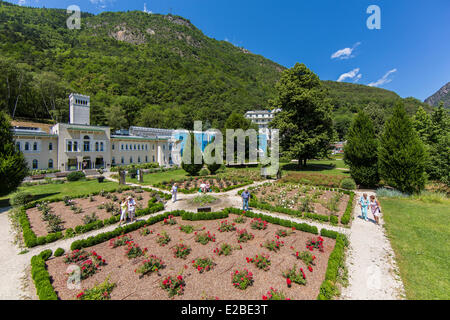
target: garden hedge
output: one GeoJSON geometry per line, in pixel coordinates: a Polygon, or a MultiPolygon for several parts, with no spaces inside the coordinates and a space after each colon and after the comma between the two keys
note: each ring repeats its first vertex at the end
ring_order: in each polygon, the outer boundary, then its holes
{"type": "MultiPolygon", "coordinates": [[[[116,229],[83,239],[77,240],[72,243],[70,249],[75,250],[90,247],[104,242],[116,237],[136,230],[144,226],[151,225],[162,221],[170,216],[179,216],[184,220],[211,220],[227,218],[230,213],[239,215],[243,214],[247,217],[252,218],[261,218],[271,223],[318,235],[318,228],[304,223],[296,223],[288,220],[256,213],[249,211],[243,212],[242,210],[234,208],[227,208],[219,212],[201,213],[196,213],[179,210],[168,212],[151,217],[145,221],[139,221],[116,229]]],[[[325,237],[336,239],[335,247],[330,256],[326,272],[325,279],[320,288],[318,299],[330,299],[336,294],[335,284],[338,274],[339,269],[343,262],[344,256],[344,250],[348,243],[347,238],[343,235],[334,231],[322,229],[320,233],[325,237]]],[[[40,300],[57,299],[57,296],[50,282],[50,276],[47,272],[45,262],[51,255],[51,250],[44,250],[40,255],[32,257],[32,271],[38,275],[33,275],[33,281],[36,277],[35,283],[39,298],[40,300]]]]}
{"type": "Polygon", "coordinates": [[[40,300],[57,300],[58,298],[56,292],[55,292],[50,280],[50,276],[47,270],[45,261],[51,256],[52,252],[51,250],[44,250],[38,255],[33,256],[31,259],[31,274],[33,281],[35,285],[37,295],[40,300]]]}
{"type": "Polygon", "coordinates": [[[349,198],[346,209],[344,213],[341,218],[341,224],[346,225],[349,223],[352,215],[353,206],[353,202],[355,194],[354,192],[349,192],[349,198]]]}
{"type": "MultiPolygon", "coordinates": [[[[39,245],[50,243],[58,240],[62,238],[69,238],[75,236],[76,234],[80,234],[99,229],[105,226],[113,224],[119,221],[121,215],[116,215],[102,220],[98,220],[85,225],[79,225],[74,228],[70,228],[66,229],[65,234],[61,232],[51,233],[44,236],[37,237],[31,227],[29,219],[26,210],[35,206],[44,201],[36,201],[24,206],[20,209],[19,220],[22,230],[24,242],[25,246],[29,248],[39,245]]],[[[156,196],[149,199],[147,208],[136,210],[135,217],[143,216],[164,210],[164,204],[157,202],[156,196]]],[[[142,190],[159,194],[163,198],[167,200],[171,196],[160,191],[156,191],[151,189],[142,188],[142,190]]],[[[90,194],[73,197],[71,199],[86,197],[90,195],[97,195],[101,192],[90,193],[90,194]]],[[[115,192],[120,189],[123,191],[131,190],[131,187],[122,187],[109,192],[115,192]]],[[[51,202],[63,201],[58,198],[56,199],[47,200],[51,202]]]]}

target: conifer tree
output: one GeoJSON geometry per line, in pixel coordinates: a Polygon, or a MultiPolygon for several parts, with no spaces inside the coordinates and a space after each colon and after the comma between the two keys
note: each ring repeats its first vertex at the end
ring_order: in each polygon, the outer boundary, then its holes
{"type": "Polygon", "coordinates": [[[344,162],[350,166],[350,174],[357,184],[360,184],[366,186],[372,186],[378,183],[379,179],[378,174],[378,141],[373,123],[369,116],[364,111],[360,110],[354,118],[350,127],[347,133],[347,142],[344,148],[344,162]]]}
{"type": "Polygon", "coordinates": [[[395,104],[392,117],[386,122],[383,134],[380,139],[380,144],[378,156],[379,158],[378,164],[380,178],[389,185],[403,192],[410,193],[419,192],[424,188],[426,180],[425,167],[427,159],[427,154],[423,144],[413,127],[411,119],[408,116],[402,103],[395,104]]]}
{"type": "Polygon", "coordinates": [[[194,134],[190,133],[187,139],[186,139],[183,151],[181,167],[187,172],[191,175],[197,175],[200,170],[202,169],[204,162],[201,150],[197,142],[194,134]]]}
{"type": "Polygon", "coordinates": [[[10,120],[6,114],[2,111],[0,111],[0,182],[0,196],[8,194],[16,189],[27,175],[28,173],[27,163],[22,153],[16,148],[11,130],[10,120]]]}

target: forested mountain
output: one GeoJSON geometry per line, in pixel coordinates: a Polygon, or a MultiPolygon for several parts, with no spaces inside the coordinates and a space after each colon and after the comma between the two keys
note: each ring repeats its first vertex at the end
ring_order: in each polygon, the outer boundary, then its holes
{"type": "MultiPolygon", "coordinates": [[[[267,101],[275,95],[274,85],[279,78],[283,67],[259,55],[253,54],[228,42],[215,40],[206,36],[185,18],[171,15],[149,14],[140,11],[122,12],[105,12],[98,15],[82,13],[81,30],[67,28],[66,21],[69,16],[65,10],[20,7],[0,0],[0,108],[15,117],[68,121],[68,93],[77,92],[91,96],[91,124],[109,125],[115,128],[137,125],[167,128],[191,128],[194,120],[203,120],[207,125],[222,128],[226,119],[233,111],[241,113],[251,109],[266,109],[270,107],[267,101]]],[[[342,137],[345,132],[348,120],[359,107],[365,107],[369,104],[384,115],[399,97],[391,91],[359,85],[324,81],[335,106],[336,126],[342,137]]],[[[414,99],[410,103],[411,114],[422,102],[414,99]]]]}
{"type": "Polygon", "coordinates": [[[424,102],[432,106],[433,106],[437,107],[441,101],[443,103],[445,108],[450,108],[450,82],[448,82],[435,93],[426,99],[425,100],[424,102]]]}

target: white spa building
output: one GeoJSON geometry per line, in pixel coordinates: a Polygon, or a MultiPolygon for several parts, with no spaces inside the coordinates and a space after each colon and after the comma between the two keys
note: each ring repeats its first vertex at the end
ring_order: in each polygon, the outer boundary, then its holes
{"type": "Polygon", "coordinates": [[[24,153],[30,169],[57,169],[63,171],[71,171],[103,168],[108,170],[111,166],[120,165],[139,164],[153,162],[157,163],[161,166],[169,166],[175,163],[179,163],[179,159],[172,159],[172,149],[177,147],[179,143],[166,133],[159,135],[156,129],[153,134],[139,135],[130,130],[123,130],[113,134],[110,127],[90,125],[90,96],[72,93],[69,97],[70,111],[70,123],[57,123],[47,132],[39,128],[19,126],[13,127],[13,133],[17,148],[24,153]]]}

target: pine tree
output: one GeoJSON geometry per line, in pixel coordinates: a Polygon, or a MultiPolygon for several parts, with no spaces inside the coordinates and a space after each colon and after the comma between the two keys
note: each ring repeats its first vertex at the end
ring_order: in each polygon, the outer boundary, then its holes
{"type": "Polygon", "coordinates": [[[6,114],[2,111],[0,111],[0,182],[0,196],[6,195],[13,191],[17,188],[28,173],[27,163],[22,153],[16,148],[11,130],[10,120],[6,114]]]}
{"type": "Polygon", "coordinates": [[[191,175],[197,175],[200,170],[202,169],[204,162],[201,150],[197,142],[194,134],[190,133],[187,139],[186,139],[183,151],[181,167],[188,173],[191,175]],[[197,158],[194,156],[197,155],[197,158]]]}
{"type": "Polygon", "coordinates": [[[355,117],[347,133],[347,142],[344,148],[344,162],[350,166],[350,174],[357,184],[360,184],[366,186],[373,186],[379,182],[378,171],[378,141],[373,123],[369,116],[363,111],[361,109],[355,117]]]}
{"type": "Polygon", "coordinates": [[[433,127],[431,116],[420,106],[414,117],[413,121],[413,125],[420,138],[424,143],[428,143],[432,135],[433,127]]]}
{"type": "Polygon", "coordinates": [[[380,178],[389,185],[403,192],[410,193],[419,192],[424,188],[426,180],[425,167],[427,159],[427,154],[423,144],[414,129],[411,120],[408,116],[402,103],[397,103],[394,108],[392,117],[386,122],[383,134],[380,139],[380,144],[378,156],[379,160],[378,162],[380,178]]]}

